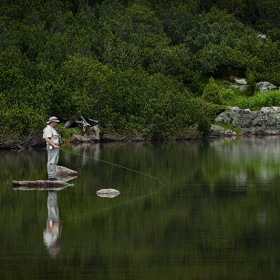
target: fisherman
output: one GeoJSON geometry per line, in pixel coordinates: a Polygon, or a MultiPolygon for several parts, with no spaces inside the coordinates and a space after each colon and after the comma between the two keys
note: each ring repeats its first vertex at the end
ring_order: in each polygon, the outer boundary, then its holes
{"type": "Polygon", "coordinates": [[[54,117],[50,117],[47,123],[48,124],[45,128],[43,132],[43,137],[46,141],[46,148],[48,156],[47,168],[48,176],[48,180],[54,181],[58,180],[56,177],[56,165],[58,162],[59,156],[60,140],[60,136],[56,130],[55,129],[56,124],[60,122],[57,118],[58,117],[52,116],[54,117]]]}

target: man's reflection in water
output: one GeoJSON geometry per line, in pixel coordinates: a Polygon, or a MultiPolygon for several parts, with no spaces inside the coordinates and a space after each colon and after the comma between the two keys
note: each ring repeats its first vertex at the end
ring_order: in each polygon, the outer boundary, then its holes
{"type": "Polygon", "coordinates": [[[52,257],[55,257],[59,251],[59,247],[57,243],[58,238],[60,234],[59,212],[59,210],[57,204],[57,191],[52,190],[48,192],[47,206],[48,212],[47,226],[43,233],[44,242],[47,247],[49,252],[52,257]]]}

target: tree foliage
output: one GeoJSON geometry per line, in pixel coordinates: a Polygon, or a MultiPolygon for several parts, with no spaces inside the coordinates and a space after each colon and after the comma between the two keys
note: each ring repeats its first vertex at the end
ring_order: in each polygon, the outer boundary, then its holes
{"type": "Polygon", "coordinates": [[[93,2],[81,0],[39,1],[23,0],[19,2],[3,0],[0,6],[0,81],[1,111],[5,133],[12,137],[26,139],[35,124],[27,125],[27,129],[21,130],[23,119],[29,119],[29,112],[33,112],[33,119],[42,125],[42,120],[54,115],[66,120],[75,118],[81,115],[91,118],[99,118],[107,131],[123,134],[141,134],[153,139],[177,138],[188,127],[198,127],[200,133],[206,134],[215,110],[210,113],[203,102],[221,103],[217,87],[212,84],[210,90],[208,84],[203,91],[205,77],[222,78],[228,75],[246,76],[246,69],[250,69],[251,73],[248,79],[257,82],[263,79],[280,86],[280,30],[278,18],[280,6],[276,0],[256,1],[235,0],[230,2],[225,0],[213,1],[155,1],[151,0],[137,1],[102,0],[93,2]],[[266,41],[258,38],[259,32],[266,34],[266,41]],[[12,120],[18,115],[18,124],[12,120]]]}
{"type": "Polygon", "coordinates": [[[216,104],[222,105],[223,101],[221,96],[219,87],[215,82],[215,81],[212,76],[209,80],[209,83],[205,86],[204,91],[202,97],[204,100],[211,103],[216,104]]]}

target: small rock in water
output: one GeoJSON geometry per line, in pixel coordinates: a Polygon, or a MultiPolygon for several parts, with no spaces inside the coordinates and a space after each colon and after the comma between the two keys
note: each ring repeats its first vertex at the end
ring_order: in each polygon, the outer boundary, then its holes
{"type": "Polygon", "coordinates": [[[101,189],[95,193],[100,197],[105,197],[112,198],[117,196],[121,193],[117,190],[113,189],[101,189]]]}

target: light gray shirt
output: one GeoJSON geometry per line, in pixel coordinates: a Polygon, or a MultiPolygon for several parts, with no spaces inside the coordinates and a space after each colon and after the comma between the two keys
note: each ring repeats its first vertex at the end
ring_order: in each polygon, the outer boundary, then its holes
{"type": "Polygon", "coordinates": [[[43,137],[44,139],[49,138],[51,138],[51,140],[54,144],[59,145],[59,141],[60,135],[58,133],[52,126],[48,125],[47,125],[44,130],[43,133],[43,137]]]}

